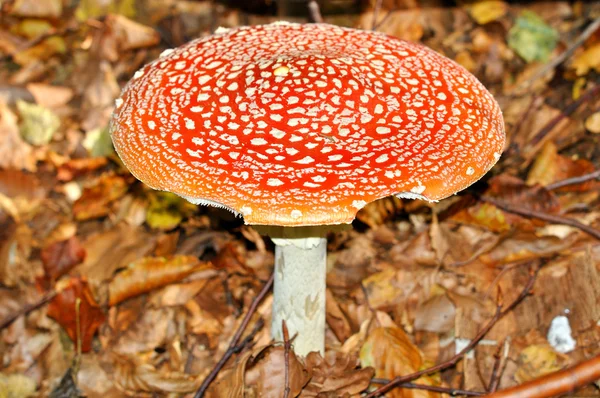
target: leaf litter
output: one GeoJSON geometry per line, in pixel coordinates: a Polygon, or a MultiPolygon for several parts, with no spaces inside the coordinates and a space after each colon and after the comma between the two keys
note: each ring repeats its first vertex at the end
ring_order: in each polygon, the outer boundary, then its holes
{"type": "MultiPolygon", "coordinates": [[[[532,294],[498,323],[459,365],[418,379],[419,389],[393,389],[386,397],[436,397],[452,391],[483,392],[493,384],[506,389],[568,366],[598,353],[599,285],[600,251],[597,241],[576,227],[552,223],[513,213],[484,199],[500,200],[504,206],[575,220],[591,228],[600,229],[598,178],[553,187],[569,179],[593,173],[600,168],[598,96],[584,96],[600,83],[600,35],[597,30],[578,42],[578,36],[600,16],[598,1],[517,4],[501,1],[460,2],[456,7],[442,7],[442,2],[387,1],[367,3],[358,15],[324,15],[327,22],[370,29],[374,20],[378,31],[426,44],[470,69],[493,92],[504,110],[508,138],[507,151],[488,177],[461,196],[435,204],[386,197],[360,211],[352,229],[329,234],[327,310],[327,353],[300,357],[269,340],[270,296],[258,306],[240,343],[211,386],[206,396],[283,396],[287,367],[291,397],[354,397],[376,389],[373,378],[388,379],[422,370],[455,354],[490,317],[498,287],[507,301],[515,298],[526,279],[529,261],[545,261],[532,294]],[[564,354],[555,351],[545,337],[556,316],[569,318],[576,349],[564,354]],[[547,65],[568,51],[570,55],[546,71],[547,65]]],[[[0,23],[0,118],[0,284],[0,397],[82,393],[88,396],[191,396],[222,355],[273,267],[272,243],[222,210],[195,207],[175,196],[146,189],[123,169],[111,146],[107,123],[121,88],[137,69],[170,47],[207,34],[220,24],[226,27],[277,20],[275,16],[260,16],[204,1],[169,0],[169,14],[163,3],[150,0],[82,1],[70,8],[60,0],[18,0],[1,5],[6,15],[0,23]],[[34,301],[50,292],[56,295],[47,303],[34,301]]],[[[598,394],[593,387],[583,387],[580,394],[598,394]]]]}

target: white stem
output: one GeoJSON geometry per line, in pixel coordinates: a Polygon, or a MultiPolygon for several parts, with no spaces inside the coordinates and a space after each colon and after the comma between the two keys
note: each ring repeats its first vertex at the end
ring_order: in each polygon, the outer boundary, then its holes
{"type": "Polygon", "coordinates": [[[325,238],[287,238],[273,240],[275,244],[275,262],[274,295],[271,331],[272,337],[277,341],[283,341],[282,326],[282,320],[286,321],[290,337],[296,335],[293,345],[295,353],[304,356],[313,351],[317,351],[324,355],[325,315],[326,279],[326,250],[327,246],[325,238]]]}

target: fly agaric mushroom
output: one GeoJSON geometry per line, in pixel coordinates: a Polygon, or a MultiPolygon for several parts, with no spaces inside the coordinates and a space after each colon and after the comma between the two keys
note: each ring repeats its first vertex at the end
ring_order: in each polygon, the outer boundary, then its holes
{"type": "Polygon", "coordinates": [[[504,124],[499,106],[482,84],[461,66],[425,47],[380,34],[323,24],[278,23],[222,31],[163,53],[160,58],[137,71],[117,101],[111,127],[114,146],[125,164],[138,179],[155,189],[173,192],[197,204],[219,206],[243,216],[246,224],[280,226],[280,231],[270,232],[276,246],[274,298],[271,334],[281,341],[281,321],[285,319],[291,335],[297,334],[294,350],[303,356],[311,351],[324,351],[326,252],[326,226],[350,223],[365,204],[390,195],[436,201],[462,190],[483,176],[497,162],[504,145],[504,124]]]}

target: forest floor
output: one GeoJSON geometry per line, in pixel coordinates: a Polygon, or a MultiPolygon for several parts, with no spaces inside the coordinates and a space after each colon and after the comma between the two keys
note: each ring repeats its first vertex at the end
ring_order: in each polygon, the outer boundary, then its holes
{"type": "MultiPolygon", "coordinates": [[[[387,380],[442,364],[407,387],[390,390],[388,397],[435,397],[449,393],[475,395],[519,385],[600,355],[600,95],[600,1],[508,3],[493,0],[453,7],[408,7],[415,2],[386,0],[355,15],[325,16],[326,22],[381,31],[404,39],[421,42],[461,64],[481,80],[501,104],[506,124],[507,146],[502,158],[487,176],[463,194],[437,203],[386,198],[362,208],[351,229],[328,236],[327,356],[297,357],[280,344],[271,343],[268,327],[272,301],[270,293],[259,304],[231,358],[220,371],[206,396],[233,396],[242,389],[250,396],[283,397],[287,373],[291,396],[316,397],[362,396],[387,380]]],[[[172,194],[150,190],[131,176],[114,153],[107,126],[120,90],[135,71],[167,49],[211,33],[216,28],[275,21],[275,17],[249,15],[208,1],[130,0],[64,2],[60,0],[0,0],[0,397],[52,396],[57,397],[192,396],[223,355],[253,301],[272,274],[273,244],[226,210],[194,206],[172,194]]],[[[573,396],[600,396],[596,384],[582,386],[573,396]]]]}

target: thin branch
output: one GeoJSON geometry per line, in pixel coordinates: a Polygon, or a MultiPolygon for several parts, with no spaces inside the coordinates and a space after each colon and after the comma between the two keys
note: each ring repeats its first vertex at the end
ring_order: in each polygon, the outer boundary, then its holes
{"type": "Polygon", "coordinates": [[[507,212],[530,218],[535,218],[555,224],[559,224],[571,226],[580,230],[600,240],[600,230],[593,228],[573,219],[532,210],[514,207],[503,202],[492,198],[483,196],[480,200],[491,204],[507,212]]]}
{"type": "Polygon", "coordinates": [[[1,330],[8,326],[20,316],[25,315],[47,303],[55,297],[57,292],[53,290],[43,295],[40,299],[32,303],[27,304],[14,313],[7,316],[0,321],[0,330],[1,330]]]}
{"type": "Polygon", "coordinates": [[[578,37],[568,48],[559,55],[539,69],[535,74],[519,85],[519,88],[524,89],[529,87],[534,82],[556,68],[572,55],[578,47],[579,48],[600,26],[600,17],[592,22],[578,37]]]}
{"type": "Polygon", "coordinates": [[[501,369],[503,368],[502,364],[503,360],[503,352],[505,352],[506,346],[506,340],[503,340],[502,344],[499,345],[494,355],[495,360],[487,390],[489,392],[495,392],[498,388],[502,374],[501,369]]]}
{"type": "Polygon", "coordinates": [[[242,322],[232,339],[226,351],[203,382],[194,396],[194,398],[199,398],[203,397],[211,383],[212,383],[220,371],[233,354],[238,350],[238,343],[252,316],[256,311],[260,303],[270,290],[273,284],[274,275],[273,273],[252,303],[242,322]]]}
{"type": "MultiPolygon", "coordinates": [[[[450,388],[414,383],[403,383],[397,387],[402,388],[413,389],[436,392],[443,393],[453,396],[463,395],[464,396],[482,396],[486,394],[484,392],[480,392],[465,390],[450,388]]],[[[374,378],[370,380],[374,384],[388,384],[391,380],[380,378],[374,378]]]]}
{"type": "Polygon", "coordinates": [[[407,375],[397,377],[385,385],[367,395],[366,398],[372,398],[377,397],[399,386],[404,383],[410,382],[423,376],[432,374],[454,366],[470,351],[477,345],[498,321],[517,306],[520,302],[528,296],[536,280],[539,267],[535,267],[531,270],[529,280],[517,298],[503,310],[502,300],[500,298],[498,301],[495,314],[484,327],[480,329],[475,337],[470,341],[468,345],[450,359],[432,367],[407,375]]]}
{"type": "Polygon", "coordinates": [[[319,23],[323,23],[323,19],[318,2],[315,0],[309,0],[307,5],[309,13],[310,21],[310,22],[319,23]]]}
{"type": "Polygon", "coordinates": [[[566,186],[578,184],[586,182],[592,180],[596,179],[600,179],[600,169],[593,172],[579,176],[564,179],[547,185],[545,188],[549,190],[553,190],[561,188],[566,186]]]}
{"type": "Polygon", "coordinates": [[[291,344],[289,336],[289,332],[285,320],[282,320],[282,327],[284,346],[284,355],[285,377],[285,383],[284,394],[283,398],[288,398],[291,390],[290,387],[289,372],[290,354],[291,344]]]}
{"type": "Polygon", "coordinates": [[[576,111],[579,107],[581,105],[591,99],[595,98],[600,92],[600,84],[598,84],[588,90],[575,101],[569,105],[558,115],[543,126],[530,141],[528,145],[532,147],[535,146],[543,140],[559,123],[563,119],[567,117],[576,111]]]}
{"type": "Polygon", "coordinates": [[[486,396],[490,398],[546,398],[564,394],[571,391],[600,379],[600,355],[580,363],[570,368],[551,373],[542,377],[508,389],[502,390],[486,396]]]}

